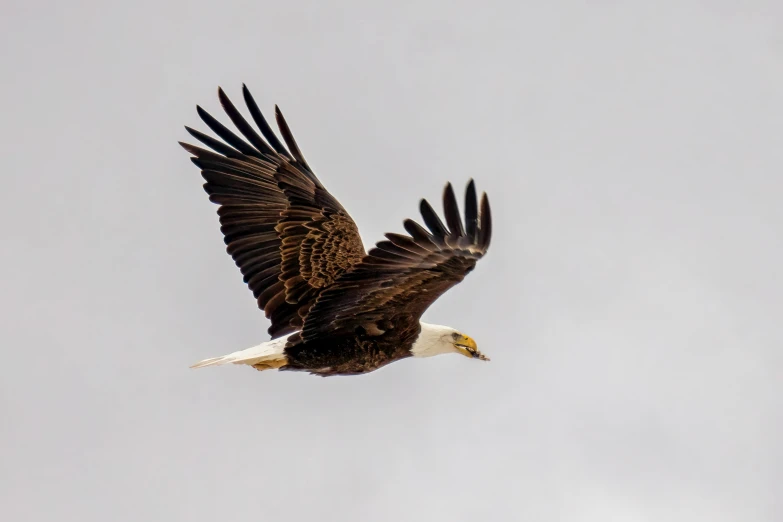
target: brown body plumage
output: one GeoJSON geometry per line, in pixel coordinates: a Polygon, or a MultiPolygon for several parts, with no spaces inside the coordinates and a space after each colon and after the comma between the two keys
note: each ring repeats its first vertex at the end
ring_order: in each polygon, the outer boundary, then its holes
{"type": "MultiPolygon", "coordinates": [[[[221,90],[218,95],[226,113],[245,139],[240,138],[199,107],[199,116],[224,142],[187,127],[191,135],[212,151],[182,143],[206,181],[204,187],[211,201],[220,205],[218,213],[228,252],[240,269],[259,306],[271,321],[269,332],[273,339],[286,335],[285,360],[280,369],[308,371],[322,375],[365,373],[412,354],[410,350],[420,333],[420,316],[441,294],[462,280],[487,250],[492,230],[488,200],[484,194],[479,207],[473,182],[468,183],[465,198],[465,221],[463,225],[452,186],[447,184],[444,194],[445,226],[427,201],[421,200],[421,212],[428,230],[409,219],[403,223],[409,235],[389,234],[366,254],[355,223],[339,202],[324,187],[307,164],[278,108],[275,116],[287,149],[275,136],[246,87],[242,91],[251,116],[262,133],[262,139],[221,90]]],[[[257,367],[264,370],[271,362],[259,362],[257,367]]]]}

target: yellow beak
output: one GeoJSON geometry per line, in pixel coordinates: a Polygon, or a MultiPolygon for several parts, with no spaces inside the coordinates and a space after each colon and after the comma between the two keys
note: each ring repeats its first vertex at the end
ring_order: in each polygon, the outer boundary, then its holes
{"type": "Polygon", "coordinates": [[[476,358],[480,360],[489,361],[490,359],[484,355],[478,350],[476,342],[470,336],[462,335],[455,340],[454,344],[461,354],[471,358],[476,358]]]}

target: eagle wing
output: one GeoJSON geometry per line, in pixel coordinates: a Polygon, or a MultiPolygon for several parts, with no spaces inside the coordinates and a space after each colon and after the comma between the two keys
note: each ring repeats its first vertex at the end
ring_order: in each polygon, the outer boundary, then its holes
{"type": "Polygon", "coordinates": [[[404,226],[409,235],[386,234],[387,239],[376,244],[361,262],[341,274],[331,286],[323,291],[307,314],[301,336],[304,342],[322,335],[335,335],[356,333],[359,329],[368,335],[380,335],[394,326],[396,317],[404,316],[417,320],[436,299],[450,288],[462,281],[488,249],[491,237],[491,216],[488,198],[483,193],[479,208],[474,184],[472,179],[467,186],[465,198],[465,220],[464,227],[451,183],[446,186],[443,195],[446,226],[426,200],[421,200],[420,211],[429,231],[412,220],[405,220],[404,226]]]}
{"type": "Polygon", "coordinates": [[[262,134],[263,139],[236,108],[220,88],[218,94],[224,110],[245,139],[241,138],[198,106],[198,115],[223,142],[186,126],[191,135],[212,150],[180,143],[192,156],[192,161],[199,167],[206,182],[204,187],[211,201],[220,205],[218,213],[228,252],[240,269],[260,308],[272,322],[268,332],[274,338],[301,329],[306,315],[319,293],[365,256],[365,251],[355,223],[339,202],[327,191],[306,162],[280,110],[276,107],[276,120],[286,146],[280,142],[262,114],[247,87],[243,86],[244,99],[251,115],[262,134]]]}

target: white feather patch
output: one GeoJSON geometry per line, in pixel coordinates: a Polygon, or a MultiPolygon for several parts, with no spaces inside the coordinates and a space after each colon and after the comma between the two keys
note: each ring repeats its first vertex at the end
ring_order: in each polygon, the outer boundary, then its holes
{"type": "Polygon", "coordinates": [[[286,357],[284,353],[284,349],[289,336],[272,340],[244,350],[234,352],[220,357],[216,357],[203,360],[191,366],[191,368],[199,368],[211,366],[230,364],[243,364],[251,366],[259,365],[259,369],[276,368],[286,363],[286,357]]]}

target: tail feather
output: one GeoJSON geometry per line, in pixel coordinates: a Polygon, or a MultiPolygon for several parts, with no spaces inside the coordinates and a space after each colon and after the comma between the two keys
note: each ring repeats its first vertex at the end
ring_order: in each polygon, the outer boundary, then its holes
{"type": "Polygon", "coordinates": [[[276,369],[286,365],[287,359],[284,352],[288,337],[272,340],[250,348],[218,357],[209,358],[193,364],[190,368],[196,369],[211,366],[230,364],[243,364],[254,367],[259,370],[272,369],[276,369]]]}

